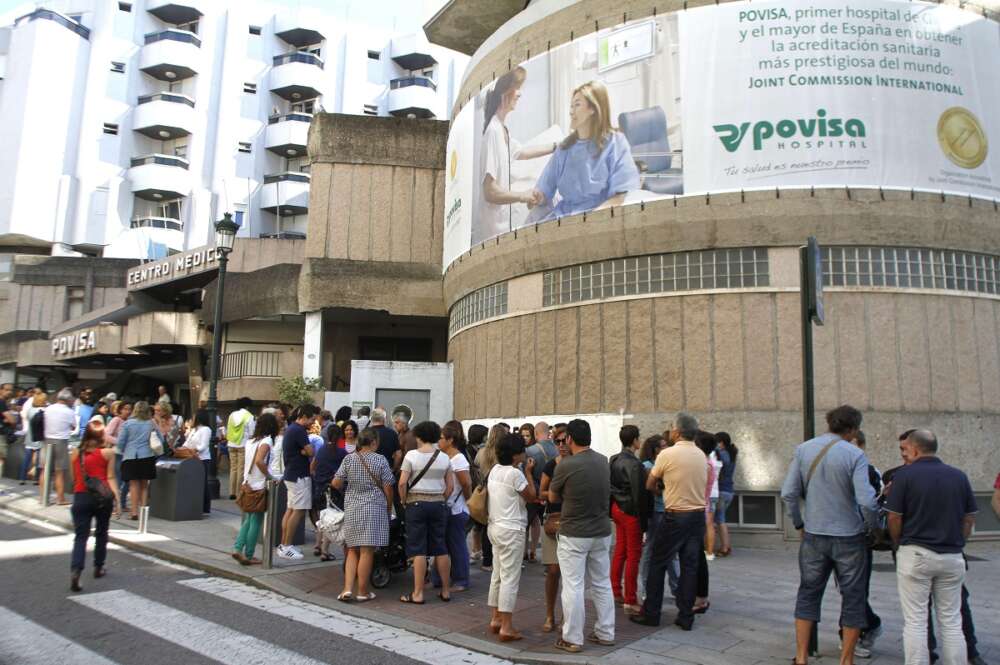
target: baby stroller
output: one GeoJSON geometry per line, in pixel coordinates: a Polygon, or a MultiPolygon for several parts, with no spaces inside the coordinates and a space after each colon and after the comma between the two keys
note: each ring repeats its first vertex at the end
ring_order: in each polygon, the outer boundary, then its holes
{"type": "Polygon", "coordinates": [[[390,522],[389,541],[387,545],[376,550],[370,580],[373,587],[379,589],[385,588],[391,582],[392,574],[405,572],[408,568],[408,561],[405,549],[405,523],[403,511],[397,507],[395,519],[390,522]]]}

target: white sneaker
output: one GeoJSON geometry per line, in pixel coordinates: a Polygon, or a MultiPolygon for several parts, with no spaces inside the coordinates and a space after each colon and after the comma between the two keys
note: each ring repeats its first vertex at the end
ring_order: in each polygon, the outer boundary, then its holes
{"type": "Polygon", "coordinates": [[[304,558],[302,553],[297,550],[294,546],[288,546],[278,545],[276,549],[278,556],[284,559],[293,560],[299,560],[304,558]]]}
{"type": "MultiPolygon", "coordinates": [[[[868,659],[872,657],[872,654],[871,650],[863,646],[858,642],[855,647],[854,654],[856,658],[864,659],[868,659]]],[[[842,643],[841,645],[841,651],[842,649],[842,643]]]]}
{"type": "Polygon", "coordinates": [[[709,561],[714,561],[716,557],[717,556],[713,553],[706,553],[706,560],[709,561]]]}
{"type": "Polygon", "coordinates": [[[877,638],[882,635],[883,631],[881,623],[877,628],[867,631],[865,635],[860,640],[859,644],[869,651],[873,649],[874,644],[877,638]]]}

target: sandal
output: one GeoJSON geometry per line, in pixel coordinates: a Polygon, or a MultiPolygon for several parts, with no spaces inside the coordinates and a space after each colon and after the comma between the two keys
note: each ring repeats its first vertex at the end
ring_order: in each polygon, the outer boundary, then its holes
{"type": "Polygon", "coordinates": [[[555,643],[555,647],[569,653],[578,653],[582,651],[582,647],[579,645],[573,644],[566,641],[559,637],[555,643]]]}
{"type": "Polygon", "coordinates": [[[320,557],[323,553],[320,547],[316,546],[313,551],[314,556],[320,557]]]}
{"type": "Polygon", "coordinates": [[[501,626],[498,624],[490,623],[489,627],[491,632],[497,635],[500,631],[501,626]]]}
{"type": "Polygon", "coordinates": [[[592,633],[586,638],[589,642],[603,646],[614,646],[616,643],[612,640],[607,640],[600,638],[596,633],[592,633]]]}
{"type": "Polygon", "coordinates": [[[499,636],[499,640],[502,642],[507,642],[518,641],[523,639],[522,633],[514,631],[516,632],[508,634],[500,633],[499,636]]]}
{"type": "Polygon", "coordinates": [[[376,595],[374,592],[370,592],[362,596],[357,596],[354,601],[360,603],[371,601],[376,599],[376,595]]]}
{"type": "Polygon", "coordinates": [[[547,618],[543,624],[541,630],[546,633],[552,632],[556,627],[558,625],[554,618],[547,618]]]}
{"type": "Polygon", "coordinates": [[[341,602],[350,602],[354,600],[353,592],[347,591],[337,596],[337,600],[341,602]]]}
{"type": "Polygon", "coordinates": [[[246,565],[261,565],[263,560],[253,557],[250,558],[247,558],[245,562],[243,563],[246,565]]]}
{"type": "Polygon", "coordinates": [[[446,602],[450,602],[451,599],[450,595],[447,597],[444,596],[443,593],[439,593],[438,596],[441,601],[446,602]]]}
{"type": "Polygon", "coordinates": [[[335,556],[329,553],[324,552],[320,556],[320,561],[325,562],[336,561],[335,556]]]}
{"type": "Polygon", "coordinates": [[[425,604],[425,600],[414,600],[412,594],[405,594],[399,598],[400,602],[408,604],[412,604],[421,605],[425,604]]]}

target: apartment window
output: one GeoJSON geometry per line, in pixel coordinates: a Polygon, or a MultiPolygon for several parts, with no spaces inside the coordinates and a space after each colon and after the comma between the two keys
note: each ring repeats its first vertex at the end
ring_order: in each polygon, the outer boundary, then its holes
{"type": "Polygon", "coordinates": [[[369,50],[368,49],[367,54],[368,59],[376,60],[380,60],[380,52],[375,50],[369,50]]]}
{"type": "Polygon", "coordinates": [[[245,82],[243,86],[243,92],[250,94],[257,94],[257,86],[255,83],[245,82]]]}
{"type": "Polygon", "coordinates": [[[378,108],[376,105],[366,104],[364,106],[363,112],[365,115],[376,116],[378,115],[378,108]]]}
{"type": "Polygon", "coordinates": [[[574,266],[543,273],[543,307],[598,299],[647,294],[712,289],[765,287],[770,284],[767,248],[743,248],[681,252],[610,260],[574,266]]]}
{"type": "Polygon", "coordinates": [[[234,210],[233,220],[237,226],[242,227],[244,221],[245,215],[245,210],[234,210]]]}
{"type": "Polygon", "coordinates": [[[67,16],[70,20],[74,21],[79,24],[82,24],[82,14],[68,14],[67,16]]]}
{"type": "Polygon", "coordinates": [[[176,25],[178,29],[187,31],[198,35],[199,21],[194,21],[189,23],[176,25]]]}
{"type": "Polygon", "coordinates": [[[315,100],[307,100],[307,101],[291,104],[291,113],[306,113],[310,114],[314,113],[316,104],[315,100]]]}
{"type": "Polygon", "coordinates": [[[119,129],[118,124],[110,123],[103,123],[103,133],[110,135],[118,135],[119,129]]]}
{"type": "Polygon", "coordinates": [[[260,26],[256,26],[253,25],[249,26],[249,34],[257,36],[261,35],[262,29],[260,26]]]}
{"type": "Polygon", "coordinates": [[[178,157],[183,159],[187,159],[187,147],[188,147],[186,143],[182,143],[180,144],[175,144],[173,147],[173,153],[175,157],[178,157]]]}
{"type": "Polygon", "coordinates": [[[67,320],[71,320],[83,315],[84,311],[85,289],[81,287],[67,287],[67,320]]]}
{"type": "Polygon", "coordinates": [[[131,12],[132,7],[131,3],[125,2],[119,2],[118,5],[120,11],[127,12],[131,12]]]}
{"type": "Polygon", "coordinates": [[[111,62],[111,71],[115,73],[125,73],[126,69],[126,64],[122,62],[111,62]]]}
{"type": "Polygon", "coordinates": [[[239,152],[249,154],[252,152],[252,144],[249,142],[239,142],[238,147],[239,152]]]}
{"type": "Polygon", "coordinates": [[[359,342],[359,356],[361,360],[397,361],[408,362],[430,362],[432,358],[432,340],[424,338],[360,337],[359,342]]]}
{"type": "Polygon", "coordinates": [[[434,71],[433,69],[429,69],[422,72],[422,75],[429,78],[433,78],[434,71]]]}
{"type": "Polygon", "coordinates": [[[449,324],[449,332],[454,333],[460,329],[486,319],[506,314],[508,310],[508,290],[507,281],[479,289],[463,297],[452,307],[449,324]]]}

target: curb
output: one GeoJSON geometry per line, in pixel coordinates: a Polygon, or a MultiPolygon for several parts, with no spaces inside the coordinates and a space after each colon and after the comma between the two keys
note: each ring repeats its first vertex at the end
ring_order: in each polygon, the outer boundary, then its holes
{"type": "MultiPolygon", "coordinates": [[[[290,585],[277,580],[269,581],[270,576],[254,577],[198,560],[158,549],[154,547],[109,535],[109,542],[123,548],[172,563],[181,565],[210,575],[235,581],[297,600],[337,611],[352,616],[410,632],[455,646],[498,658],[528,665],[551,665],[555,663],[571,665],[600,665],[607,656],[583,656],[535,652],[523,652],[483,639],[403,618],[393,614],[357,607],[330,599],[311,596],[290,585]]],[[[70,522],[36,514],[21,507],[0,502],[0,508],[24,517],[49,523],[72,532],[74,527],[70,522]]]]}

